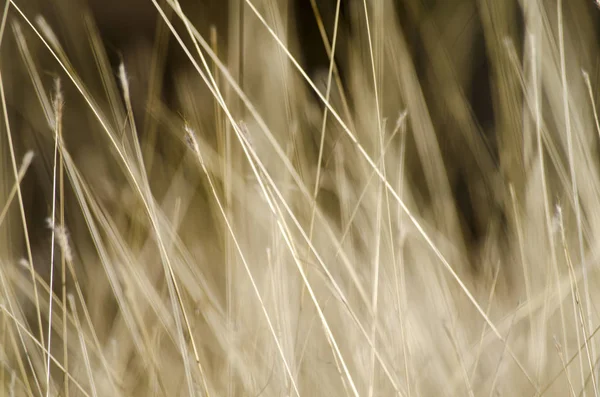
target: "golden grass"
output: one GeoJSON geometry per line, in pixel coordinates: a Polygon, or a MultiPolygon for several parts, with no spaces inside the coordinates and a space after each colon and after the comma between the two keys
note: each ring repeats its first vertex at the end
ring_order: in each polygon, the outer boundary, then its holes
{"type": "Polygon", "coordinates": [[[419,1],[308,1],[321,42],[301,43],[293,1],[284,0],[243,0],[227,2],[228,26],[197,24],[204,3],[180,5],[176,0],[147,0],[158,23],[154,41],[117,51],[105,45],[92,16],[76,1],[58,5],[51,19],[42,3],[7,0],[0,28],[0,97],[3,119],[0,151],[0,395],[13,396],[463,396],[595,396],[599,395],[597,298],[600,225],[599,121],[596,107],[598,82],[597,12],[592,2],[477,1],[424,3],[419,1]],[[304,54],[316,48],[328,57],[316,74],[305,62],[304,54]],[[491,87],[473,98],[471,92],[477,84],[491,87]],[[481,78],[478,62],[488,62],[481,78]],[[488,101],[492,115],[481,114],[488,101]]]}

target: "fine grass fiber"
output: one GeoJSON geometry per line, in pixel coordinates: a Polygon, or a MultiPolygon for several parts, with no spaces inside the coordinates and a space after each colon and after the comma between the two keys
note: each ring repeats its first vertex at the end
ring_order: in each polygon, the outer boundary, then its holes
{"type": "Polygon", "coordinates": [[[389,0],[109,0],[3,0],[0,37],[0,396],[579,396],[600,395],[600,314],[596,303],[600,295],[600,123],[598,114],[600,11],[592,0],[475,0],[453,1],[389,0]]]}

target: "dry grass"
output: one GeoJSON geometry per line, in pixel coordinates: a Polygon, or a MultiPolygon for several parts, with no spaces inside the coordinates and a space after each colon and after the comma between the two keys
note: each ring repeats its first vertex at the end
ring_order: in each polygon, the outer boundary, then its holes
{"type": "Polygon", "coordinates": [[[153,41],[133,43],[121,52],[105,44],[90,14],[75,12],[75,2],[58,1],[49,20],[43,2],[8,0],[2,10],[0,88],[3,119],[0,140],[0,395],[5,396],[495,396],[599,396],[598,331],[600,204],[597,13],[591,0],[422,2],[306,0],[321,41],[302,42],[294,3],[288,0],[230,0],[224,13],[227,26],[213,25],[200,5],[180,7],[176,0],[147,0],[158,27],[153,41]],[[316,73],[306,60],[312,50],[328,55],[316,73]]]}

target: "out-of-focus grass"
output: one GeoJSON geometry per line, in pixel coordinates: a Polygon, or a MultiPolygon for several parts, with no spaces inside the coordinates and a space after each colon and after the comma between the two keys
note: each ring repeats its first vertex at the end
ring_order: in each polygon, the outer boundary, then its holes
{"type": "Polygon", "coordinates": [[[437,396],[441,395],[598,396],[598,259],[600,191],[597,102],[598,72],[598,12],[591,1],[480,1],[444,2],[244,0],[177,4],[176,0],[91,4],[91,12],[77,1],[47,2],[9,0],[2,12],[0,74],[1,126],[0,150],[0,394],[10,396],[272,396],[437,396]]]}

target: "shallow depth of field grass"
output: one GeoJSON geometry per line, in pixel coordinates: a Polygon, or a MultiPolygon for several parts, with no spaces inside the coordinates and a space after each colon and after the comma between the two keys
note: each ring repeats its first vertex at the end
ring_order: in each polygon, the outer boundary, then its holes
{"type": "Polygon", "coordinates": [[[0,34],[0,396],[599,396],[600,388],[599,298],[600,232],[599,10],[591,0],[472,0],[458,1],[328,0],[237,0],[180,4],[175,0],[91,2],[93,13],[80,1],[3,1],[0,34]],[[153,33],[135,36],[142,18],[153,33]],[[308,26],[298,10],[313,18],[308,26]]]}

